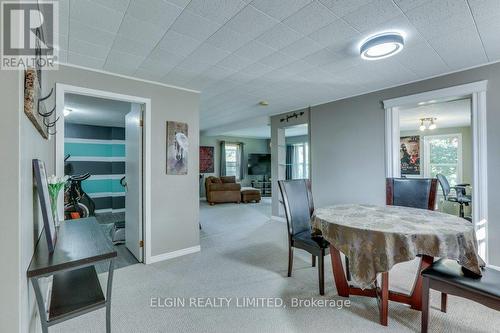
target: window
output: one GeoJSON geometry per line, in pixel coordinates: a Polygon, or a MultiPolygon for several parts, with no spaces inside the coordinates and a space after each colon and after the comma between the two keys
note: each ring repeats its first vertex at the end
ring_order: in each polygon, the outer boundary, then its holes
{"type": "Polygon", "coordinates": [[[240,165],[241,157],[241,153],[239,144],[226,143],[225,146],[226,176],[235,176],[237,180],[241,179],[240,171],[241,169],[240,165]]]}
{"type": "Polygon", "coordinates": [[[462,134],[448,134],[444,135],[427,136],[424,138],[425,150],[425,177],[434,177],[438,174],[443,174],[448,180],[451,186],[454,186],[462,181],[462,134]]]}
{"type": "Polygon", "coordinates": [[[308,161],[309,153],[308,142],[298,143],[292,145],[293,149],[292,161],[291,165],[292,171],[292,179],[305,179],[309,178],[309,165],[308,161]]]}

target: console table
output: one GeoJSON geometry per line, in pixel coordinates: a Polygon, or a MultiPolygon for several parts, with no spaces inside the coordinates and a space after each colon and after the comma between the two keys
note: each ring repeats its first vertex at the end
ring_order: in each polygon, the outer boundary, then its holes
{"type": "Polygon", "coordinates": [[[255,180],[251,181],[251,186],[262,191],[261,192],[262,197],[271,197],[272,193],[272,182],[270,181],[258,181],[255,180]]]}
{"type": "Polygon", "coordinates": [[[106,307],[106,333],[111,331],[110,313],[111,307],[111,297],[113,274],[113,259],[118,255],[111,243],[107,240],[101,227],[93,216],[85,219],[70,220],[62,222],[57,232],[57,240],[53,254],[49,253],[44,232],[40,237],[37,244],[28,270],[27,275],[33,286],[40,316],[42,332],[47,333],[49,327],[75,317],[101,308],[106,307]],[[94,265],[104,261],[109,261],[109,267],[106,292],[105,298],[94,265]],[[48,276],[53,276],[51,291],[46,306],[40,287],[40,279],[48,276]]]}

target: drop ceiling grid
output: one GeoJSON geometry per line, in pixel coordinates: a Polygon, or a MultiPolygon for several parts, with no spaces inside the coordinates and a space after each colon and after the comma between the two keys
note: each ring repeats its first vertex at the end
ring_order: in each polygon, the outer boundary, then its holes
{"type": "Polygon", "coordinates": [[[61,61],[135,76],[146,79],[202,90],[201,109],[202,128],[206,128],[218,118],[218,124],[237,118],[244,119],[257,113],[274,114],[288,108],[298,108],[415,80],[495,60],[500,57],[500,37],[491,26],[500,28],[500,1],[493,0],[295,0],[290,2],[279,0],[214,0],[209,2],[204,0],[60,0],[61,26],[60,35],[61,61]],[[408,34],[405,50],[393,58],[370,64],[360,60],[356,48],[361,39],[382,30],[391,30],[402,27],[408,34]],[[269,100],[270,106],[259,109],[256,105],[260,99],[269,100]]]}

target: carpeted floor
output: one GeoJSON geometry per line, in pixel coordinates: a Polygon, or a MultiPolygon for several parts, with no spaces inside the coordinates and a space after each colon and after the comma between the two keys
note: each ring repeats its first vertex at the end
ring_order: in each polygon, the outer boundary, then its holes
{"type": "MultiPolygon", "coordinates": [[[[201,252],[150,265],[135,264],[115,271],[112,310],[112,327],[114,332],[295,332],[420,332],[420,313],[400,304],[391,301],[389,311],[389,327],[383,327],[378,324],[377,300],[360,297],[350,297],[351,306],[327,308],[292,307],[292,298],[304,300],[346,300],[337,296],[331,276],[331,267],[327,264],[326,275],[326,296],[321,298],[318,294],[316,269],[310,267],[310,255],[296,251],[294,269],[292,278],[286,278],[287,261],[286,228],[283,222],[270,221],[270,203],[266,200],[258,204],[229,204],[212,206],[201,204],[201,252]],[[230,306],[217,308],[190,307],[186,299],[186,307],[162,308],[150,306],[152,297],[178,297],[182,299],[204,297],[231,297],[230,306]],[[241,308],[237,306],[236,301],[242,302],[245,297],[275,297],[283,299],[286,307],[241,308]]],[[[438,311],[439,295],[433,293],[430,332],[500,332],[500,314],[483,306],[451,296],[447,314],[438,311]]],[[[50,332],[105,332],[105,310],[100,310],[52,327],[50,332]]],[[[416,267],[414,262],[397,267],[390,275],[391,287],[405,290],[411,285],[416,267]]]]}

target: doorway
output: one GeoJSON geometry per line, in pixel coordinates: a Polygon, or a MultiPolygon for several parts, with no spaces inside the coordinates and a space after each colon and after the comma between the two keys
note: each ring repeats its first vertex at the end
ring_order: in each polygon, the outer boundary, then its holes
{"type": "MultiPolygon", "coordinates": [[[[57,122],[56,145],[56,175],[64,174],[78,179],[78,175],[89,174],[81,183],[81,188],[88,198],[88,202],[82,201],[90,207],[89,212],[103,228],[106,235],[116,248],[118,255],[115,265],[119,268],[138,262],[148,262],[150,250],[149,237],[148,200],[147,195],[150,184],[149,179],[149,150],[146,143],[149,137],[148,122],[149,99],[135,97],[57,84],[57,108],[59,116],[65,120],[57,122]]],[[[74,200],[69,200],[66,194],[66,199],[60,198],[65,201],[65,211],[74,211],[74,200]]],[[[73,217],[69,214],[65,214],[67,220],[73,217]]],[[[73,218],[78,218],[80,214],[74,214],[73,218]]]]}
{"type": "MultiPolygon", "coordinates": [[[[470,196],[471,204],[464,208],[464,217],[468,216],[475,225],[479,254],[488,262],[487,165],[486,130],[486,97],[487,80],[383,101],[386,112],[386,177],[434,177],[440,174],[453,186],[465,185],[464,194],[470,196]]],[[[457,213],[449,206],[442,192],[438,209],[448,213],[457,213]]]]}

